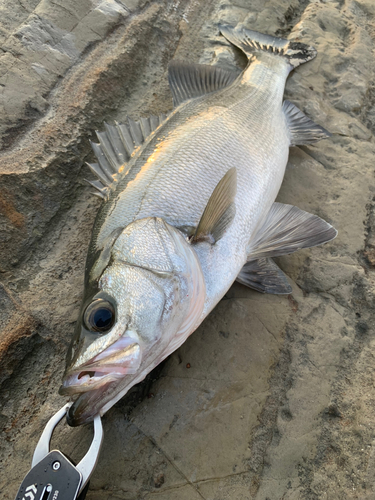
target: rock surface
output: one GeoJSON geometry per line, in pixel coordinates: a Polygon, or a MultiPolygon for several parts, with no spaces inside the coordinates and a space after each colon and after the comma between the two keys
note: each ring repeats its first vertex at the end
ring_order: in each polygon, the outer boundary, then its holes
{"type": "MultiPolygon", "coordinates": [[[[66,401],[57,394],[64,366],[64,358],[78,310],[82,291],[84,264],[91,228],[99,204],[83,181],[90,175],[84,161],[92,159],[88,141],[103,122],[156,114],[172,108],[166,81],[167,63],[173,58],[230,67],[245,65],[244,57],[219,37],[218,22],[224,22],[303,41],[317,47],[319,57],[294,71],[287,82],[286,97],[333,133],[332,138],[312,146],[291,149],[289,167],[278,199],[324,217],[338,229],[340,235],[332,243],[278,259],[278,263],[290,278],[294,293],[289,297],[264,296],[235,283],[218,306],[188,341],[104,417],[105,440],[99,463],[91,481],[87,500],[146,500],[337,499],[375,499],[375,370],[374,366],[375,210],[374,152],[375,110],[374,72],[375,8],[372,0],[309,1],[305,0],[184,0],[140,0],[25,0],[17,2],[5,1],[0,8],[0,134],[3,148],[0,154],[0,303],[2,312],[0,330],[0,421],[2,432],[0,455],[0,490],[2,499],[13,499],[31,461],[33,451],[45,422],[66,401]]],[[[91,426],[74,429],[61,424],[52,442],[77,461],[85,452],[91,440],[91,426]]]]}

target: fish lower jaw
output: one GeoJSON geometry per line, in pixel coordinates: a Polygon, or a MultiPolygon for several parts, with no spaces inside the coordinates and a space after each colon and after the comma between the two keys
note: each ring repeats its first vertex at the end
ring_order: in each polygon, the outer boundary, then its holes
{"type": "Polygon", "coordinates": [[[106,385],[111,382],[117,381],[123,378],[128,373],[120,372],[114,372],[106,373],[92,370],[88,371],[83,369],[83,370],[72,373],[65,378],[59,390],[59,395],[66,395],[70,396],[98,389],[106,385]]]}

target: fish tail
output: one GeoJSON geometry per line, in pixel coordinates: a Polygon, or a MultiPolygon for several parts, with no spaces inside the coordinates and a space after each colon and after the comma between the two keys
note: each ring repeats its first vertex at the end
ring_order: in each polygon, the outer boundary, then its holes
{"type": "Polygon", "coordinates": [[[293,69],[301,64],[309,61],[315,57],[317,53],[314,48],[306,44],[264,34],[243,28],[237,29],[230,26],[219,25],[220,31],[225,38],[234,45],[241,49],[248,57],[250,61],[257,52],[267,52],[276,56],[286,58],[291,68],[289,69],[293,69]]]}

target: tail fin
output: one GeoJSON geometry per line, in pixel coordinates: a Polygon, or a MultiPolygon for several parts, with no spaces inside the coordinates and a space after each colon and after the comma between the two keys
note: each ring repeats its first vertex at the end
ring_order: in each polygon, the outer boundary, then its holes
{"type": "Polygon", "coordinates": [[[317,54],[315,49],[305,44],[263,34],[243,28],[239,29],[234,29],[233,27],[220,25],[219,27],[220,31],[225,38],[234,45],[238,47],[251,59],[256,52],[263,51],[283,57],[287,59],[292,69],[314,58],[317,54]]]}

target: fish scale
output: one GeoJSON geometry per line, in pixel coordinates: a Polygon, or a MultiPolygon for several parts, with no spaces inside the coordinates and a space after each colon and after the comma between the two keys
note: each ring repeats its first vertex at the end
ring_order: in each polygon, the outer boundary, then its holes
{"type": "MultiPolygon", "coordinates": [[[[114,194],[116,209],[108,216],[103,218],[104,231],[97,238],[104,237],[117,227],[120,221],[126,225],[136,218],[141,218],[157,214],[172,224],[179,226],[196,224],[199,219],[216,184],[228,169],[233,166],[237,167],[239,175],[243,176],[245,184],[249,184],[253,176],[260,170],[263,180],[266,169],[268,170],[267,160],[274,158],[273,154],[260,155],[255,146],[262,140],[268,147],[271,127],[269,123],[259,129],[258,134],[261,139],[254,138],[254,132],[245,133],[247,128],[251,131],[258,119],[254,104],[254,92],[246,100],[249,106],[244,109],[242,98],[240,105],[234,105],[232,109],[223,108],[225,112],[224,116],[216,121],[212,120],[203,128],[199,127],[194,138],[191,131],[192,123],[188,123],[189,130],[180,132],[183,140],[177,143],[173,136],[173,131],[180,126],[178,121],[183,122],[190,116],[201,111],[193,109],[198,105],[192,103],[175,121],[170,117],[165,125],[160,128],[157,135],[168,137],[169,132],[172,131],[171,146],[165,148],[164,156],[152,165],[152,169],[143,161],[144,156],[148,156],[161,144],[156,137],[148,146],[143,155],[139,157],[132,168],[139,171],[138,185],[131,184],[135,199],[139,200],[139,205],[133,205],[128,193],[122,189],[121,181],[119,187],[120,195],[114,194]],[[192,213],[187,213],[186,207],[193,194],[196,198],[192,213]],[[217,137],[226,144],[226,148],[217,150],[217,137]],[[160,193],[165,193],[168,198],[165,204],[160,204],[160,193]],[[147,175],[147,180],[142,179],[142,172],[147,175]],[[184,168],[188,169],[188,175],[186,175],[184,168]],[[248,126],[244,127],[247,118],[248,126]],[[247,117],[255,116],[255,120],[247,117]],[[153,203],[147,203],[150,198],[153,203]],[[176,218],[170,216],[176,213],[176,218]],[[262,133],[267,130],[267,135],[262,133]]],[[[226,102],[226,95],[224,91],[220,97],[216,97],[212,104],[216,106],[226,102]]],[[[241,198],[244,209],[240,212],[245,213],[252,207],[247,198],[241,198]]],[[[211,103],[203,103],[205,108],[210,112],[211,103]]],[[[286,134],[284,149],[287,155],[288,148],[286,134]]],[[[278,154],[279,161],[285,164],[284,158],[278,154]]],[[[244,229],[250,235],[251,226],[244,229]]],[[[282,118],[280,101],[280,118],[282,118]]],[[[280,183],[283,175],[281,171],[280,183]]],[[[203,107],[199,102],[198,107],[203,107]]]]}
{"type": "Polygon", "coordinates": [[[96,218],[86,264],[85,292],[76,329],[67,358],[67,369],[60,393],[65,394],[81,394],[70,409],[68,419],[70,425],[79,425],[92,419],[97,412],[104,413],[134,385],[187,339],[223,296],[235,280],[261,292],[286,294],[292,292],[287,278],[270,258],[326,242],[335,237],[335,229],[320,218],[292,206],[274,203],[284,175],[290,145],[311,143],[330,135],[323,128],[315,124],[283,97],[286,78],[293,68],[315,57],[315,50],[305,45],[249,31],[222,27],[223,35],[247,54],[250,64],[243,72],[232,72],[207,66],[174,63],[170,66],[169,79],[175,108],[168,116],[105,126],[106,131],[97,134],[100,143],[92,146],[99,162],[90,167],[100,180],[90,183],[104,200],[96,218]],[[124,165],[123,158],[130,155],[129,161],[124,165]]]}

